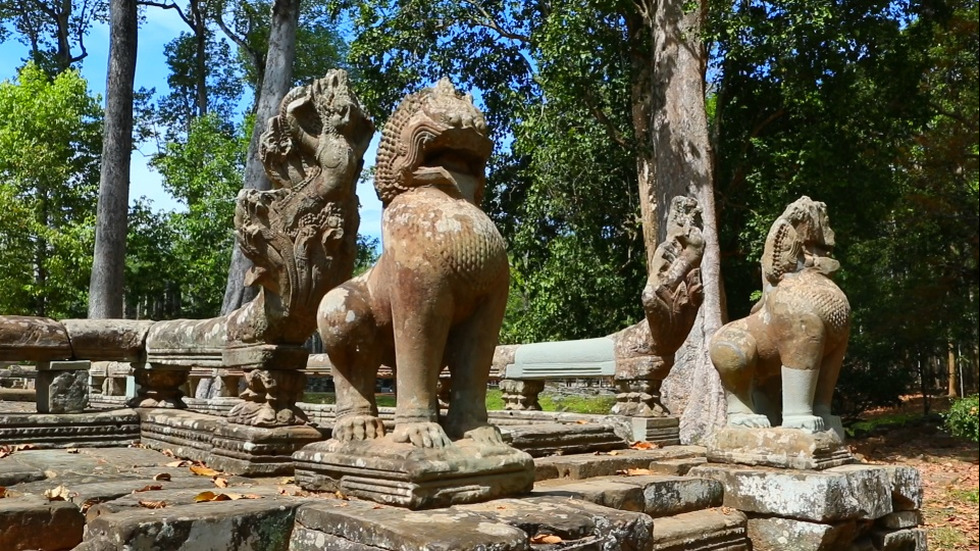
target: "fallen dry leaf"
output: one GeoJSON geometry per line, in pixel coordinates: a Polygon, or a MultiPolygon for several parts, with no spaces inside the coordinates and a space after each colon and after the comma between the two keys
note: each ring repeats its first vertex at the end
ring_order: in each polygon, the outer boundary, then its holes
{"type": "Polygon", "coordinates": [[[80,450],[77,448],[67,448],[66,451],[67,453],[72,454],[76,454],[80,453],[80,450]]]}
{"type": "Polygon", "coordinates": [[[197,502],[211,502],[235,500],[248,499],[261,499],[261,496],[254,494],[226,493],[217,493],[209,491],[205,491],[195,496],[194,501],[197,502]]]}
{"type": "Polygon", "coordinates": [[[157,473],[153,478],[153,480],[158,481],[170,481],[172,477],[169,473],[157,473]]]}
{"type": "Polygon", "coordinates": [[[608,455],[613,456],[619,455],[619,452],[615,450],[612,450],[608,452],[608,455]]]}
{"type": "Polygon", "coordinates": [[[45,490],[43,495],[50,501],[66,501],[74,497],[73,493],[64,485],[60,485],[51,489],[45,490]]]}
{"type": "Polygon", "coordinates": [[[93,506],[101,502],[100,498],[89,498],[83,502],[80,506],[80,512],[84,514],[93,506]]]}
{"type": "Polygon", "coordinates": [[[217,475],[221,474],[220,471],[215,470],[205,466],[199,465],[193,465],[188,468],[194,474],[200,476],[213,477],[217,475]]]}
{"type": "Polygon", "coordinates": [[[645,450],[656,449],[660,447],[658,444],[646,441],[638,441],[630,444],[630,449],[639,450],[645,450]]]}
{"type": "Polygon", "coordinates": [[[166,501],[160,500],[139,500],[138,505],[145,508],[154,509],[158,509],[166,507],[167,505],[166,501]]]}
{"type": "Polygon", "coordinates": [[[187,466],[191,464],[191,462],[187,460],[180,460],[176,461],[170,462],[166,464],[164,466],[176,468],[183,467],[187,466]]]}
{"type": "Polygon", "coordinates": [[[650,469],[640,468],[631,468],[629,469],[617,470],[616,474],[620,475],[631,476],[641,476],[655,474],[650,469]]]}
{"type": "Polygon", "coordinates": [[[170,449],[163,449],[161,453],[166,456],[169,457],[175,458],[176,456],[174,452],[170,449]]]}
{"type": "Polygon", "coordinates": [[[341,500],[347,500],[350,498],[339,490],[334,492],[333,497],[334,497],[341,500]]]}
{"type": "Polygon", "coordinates": [[[214,485],[219,488],[227,488],[229,483],[227,479],[222,477],[215,477],[213,481],[214,485]]]}
{"type": "Polygon", "coordinates": [[[162,485],[147,485],[139,489],[133,491],[132,493],[139,493],[151,491],[157,491],[162,490],[162,485]]]}
{"type": "Polygon", "coordinates": [[[3,486],[0,486],[0,498],[5,498],[7,495],[7,488],[3,486]]]}
{"type": "Polygon", "coordinates": [[[553,544],[562,543],[564,540],[560,537],[556,535],[550,534],[546,534],[542,533],[531,537],[530,539],[530,543],[535,544],[553,544]]]}
{"type": "Polygon", "coordinates": [[[580,419],[576,421],[576,424],[589,424],[590,422],[590,421],[582,419],[580,419]]]}

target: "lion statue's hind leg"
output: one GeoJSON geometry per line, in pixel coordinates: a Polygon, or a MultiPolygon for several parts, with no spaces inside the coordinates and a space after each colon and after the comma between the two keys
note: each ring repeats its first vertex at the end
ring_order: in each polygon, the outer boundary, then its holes
{"type": "Polygon", "coordinates": [[[728,425],[761,428],[772,426],[767,416],[757,412],[754,401],[757,368],[759,361],[757,352],[758,346],[755,338],[745,325],[744,319],[726,325],[715,334],[709,346],[709,356],[719,375],[726,390],[727,414],[728,425]]]}

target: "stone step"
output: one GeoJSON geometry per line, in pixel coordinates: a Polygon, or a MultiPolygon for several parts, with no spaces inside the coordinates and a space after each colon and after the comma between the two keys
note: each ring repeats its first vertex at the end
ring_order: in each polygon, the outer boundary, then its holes
{"type": "Polygon", "coordinates": [[[749,551],[753,549],[747,535],[747,520],[744,514],[733,509],[719,508],[685,513],[655,520],[653,532],[653,551],[749,551]]]}
{"type": "Polygon", "coordinates": [[[626,476],[600,477],[579,481],[556,479],[540,482],[535,486],[534,495],[542,495],[572,497],[616,509],[642,512],[656,518],[721,506],[723,498],[723,487],[718,481],[704,478],[650,475],[646,476],[626,476]]]}
{"type": "Polygon", "coordinates": [[[125,446],[139,439],[139,418],[136,412],[130,409],[123,410],[57,414],[24,413],[0,414],[0,444],[30,444],[38,448],[61,448],[125,446]]]}
{"type": "Polygon", "coordinates": [[[668,447],[645,450],[628,449],[606,454],[588,454],[548,456],[535,459],[536,475],[537,481],[559,478],[580,479],[614,475],[619,471],[630,469],[655,469],[657,462],[701,458],[705,458],[705,448],[698,446],[668,446],[668,447]]]}
{"type": "Polygon", "coordinates": [[[616,433],[613,426],[592,423],[588,424],[537,423],[526,425],[513,425],[500,427],[505,439],[512,446],[528,453],[533,457],[542,457],[557,453],[574,454],[624,449],[628,447],[628,443],[616,433]]]}
{"type": "Polygon", "coordinates": [[[24,551],[28,550],[55,551],[71,549],[81,542],[85,523],[84,518],[77,505],[66,501],[48,501],[45,497],[30,495],[21,495],[0,499],[0,549],[7,551],[24,551]]]}

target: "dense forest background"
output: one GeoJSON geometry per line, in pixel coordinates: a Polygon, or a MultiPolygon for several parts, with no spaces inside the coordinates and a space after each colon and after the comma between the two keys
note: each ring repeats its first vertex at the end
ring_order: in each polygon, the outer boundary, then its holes
{"type": "MultiPolygon", "coordinates": [[[[853,333],[839,392],[842,408],[853,413],[912,391],[949,394],[976,391],[978,367],[978,73],[980,50],[977,1],[790,0],[721,2],[709,0],[688,7],[702,10],[707,106],[726,316],[745,316],[760,291],[759,259],[767,229],[786,204],[804,194],[827,203],[837,238],[841,285],[854,310],[853,333]]],[[[305,0],[299,4],[292,82],[302,84],[337,66],[350,70],[360,98],[380,126],[402,95],[447,74],[485,109],[497,146],[490,166],[485,206],[509,242],[513,277],[502,342],[526,342],[591,337],[612,333],[642,318],[639,294],[647,277],[636,156],[646,145],[636,136],[631,88],[636,82],[638,39],[632,21],[658,2],[539,0],[389,1],[305,0]]],[[[220,311],[231,257],[234,198],[242,183],[269,47],[270,1],[191,0],[187,3],[141,2],[139,12],[142,33],[163,10],[176,10],[188,27],[166,47],[167,89],[134,91],[134,141],[156,144],[152,164],[183,208],[164,212],[140,201],[130,203],[123,306],[127,318],[211,317],[220,311]]],[[[27,49],[16,78],[0,85],[0,312],[65,318],[86,316],[102,143],[103,106],[79,73],[92,25],[108,19],[108,5],[98,0],[0,0],[0,40],[21,42],[27,49]]],[[[369,265],[379,244],[364,238],[361,265],[369,265]]]]}

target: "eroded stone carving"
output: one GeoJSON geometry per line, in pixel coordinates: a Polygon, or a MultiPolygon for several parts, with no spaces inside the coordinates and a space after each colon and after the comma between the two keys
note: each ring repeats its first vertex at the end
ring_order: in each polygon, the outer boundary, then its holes
{"type": "Polygon", "coordinates": [[[709,354],[726,390],[728,425],[763,428],[778,425],[816,432],[840,427],[839,418],[831,415],[831,401],[849,336],[850,308],[846,296],[831,279],[840,263],[829,257],[835,243],[825,204],[804,196],[788,206],[772,227],[767,238],[762,259],[763,295],[748,317],[725,325],[712,337],[709,354]]]}
{"type": "Polygon", "coordinates": [[[634,416],[658,416],[670,414],[660,400],[660,387],[673,365],[675,352],[683,343],[692,327],[703,299],[703,290],[700,274],[700,265],[704,250],[700,207],[694,199],[681,196],[673,198],[668,218],[666,239],[656,249],[642,297],[646,319],[612,336],[615,341],[616,371],[615,378],[619,391],[613,413],[634,416]]]}
{"type": "Polygon", "coordinates": [[[356,235],[359,222],[355,187],[362,165],[362,158],[375,128],[348,86],[346,71],[332,70],[309,86],[296,87],[282,99],[279,115],[269,120],[269,128],[262,137],[260,153],[267,172],[276,189],[269,191],[243,190],[238,197],[235,216],[236,231],[243,253],[255,263],[246,278],[246,285],[259,285],[258,297],[227,317],[227,342],[223,355],[226,365],[242,365],[246,370],[247,389],[242,396],[246,400],[231,411],[230,421],[257,426],[279,426],[306,422],[306,417],[294,404],[302,395],[305,376],[292,370],[305,366],[307,351],[301,346],[315,329],[316,309],[321,297],[331,288],[351,276],[356,255],[356,235]]]}
{"type": "Polygon", "coordinates": [[[395,365],[398,399],[393,440],[426,448],[450,447],[452,438],[468,437],[483,443],[502,444],[500,432],[487,422],[485,399],[487,378],[506,302],[509,273],[504,241],[490,219],[478,208],[484,185],[485,163],[492,149],[483,115],[472,105],[472,99],[457,92],[448,80],[442,80],[436,86],[405,97],[383,130],[374,184],[385,207],[382,224],[384,250],[374,268],[328,293],[321,302],[318,323],[323,342],[333,364],[337,394],[337,418],[333,435],[339,441],[374,439],[386,435],[374,401],[375,375],[380,364],[395,365]],[[437,397],[437,378],[444,364],[450,368],[452,387],[447,417],[440,425],[437,397]]]}

